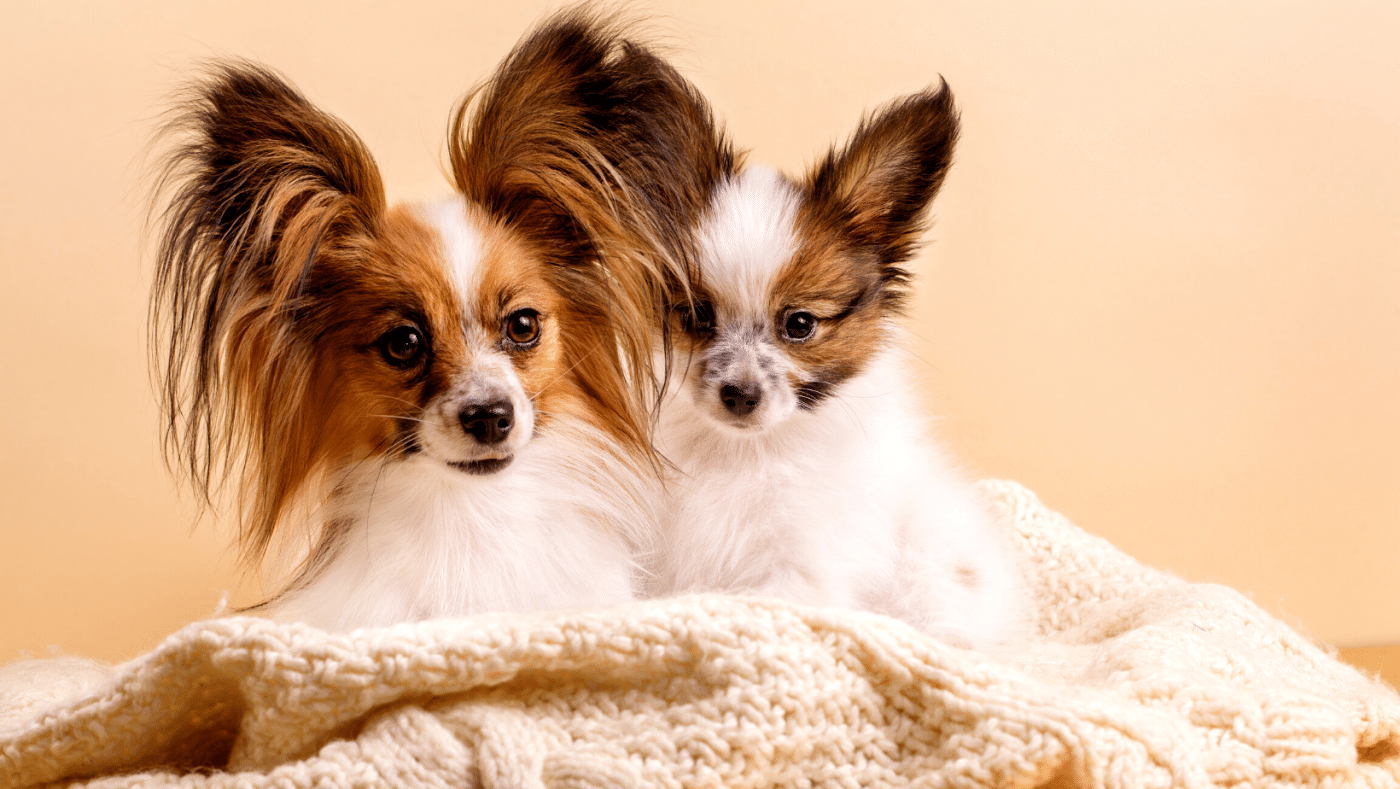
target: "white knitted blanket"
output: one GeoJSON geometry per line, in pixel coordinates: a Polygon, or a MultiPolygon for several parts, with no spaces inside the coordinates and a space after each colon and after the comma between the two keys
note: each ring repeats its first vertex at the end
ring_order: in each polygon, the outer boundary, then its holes
{"type": "Polygon", "coordinates": [[[1400,696],[1344,665],[1231,589],[1185,582],[1138,564],[1103,541],[1080,531],[1014,483],[983,482],[1023,556],[1034,594],[1038,633],[1028,650],[1007,662],[946,646],[892,620],[856,612],[807,609],[768,600],[707,596],[645,602],[602,611],[483,616],[335,635],[251,618],[225,618],[190,625],[151,653],[91,681],[73,678],[92,668],[72,664],[35,683],[35,666],[0,673],[0,788],[75,781],[96,787],[552,787],[1011,787],[1400,786],[1400,696]]]}

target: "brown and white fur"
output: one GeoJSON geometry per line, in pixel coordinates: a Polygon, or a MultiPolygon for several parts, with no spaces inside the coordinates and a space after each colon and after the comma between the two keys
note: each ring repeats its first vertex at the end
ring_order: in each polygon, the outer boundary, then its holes
{"type": "MultiPolygon", "coordinates": [[[[899,318],[911,277],[904,267],[923,229],[923,218],[951,163],[959,122],[950,91],[946,85],[901,99],[865,120],[842,150],[833,150],[799,182],[762,167],[731,171],[711,188],[705,210],[693,220],[692,279],[674,311],[674,376],[660,414],[656,447],[675,465],[651,567],[653,594],[716,590],[773,595],[809,604],[859,608],[889,614],[962,646],[993,647],[1014,638],[1021,623],[1019,575],[987,512],[940,448],[929,440],[907,372],[899,318]]],[[[728,156],[726,144],[709,129],[695,129],[718,157],[728,156]]]]}
{"type": "Polygon", "coordinates": [[[167,343],[156,349],[171,449],[206,500],[225,482],[238,507],[243,555],[254,566],[272,552],[284,569],[279,589],[264,606],[276,617],[340,629],[478,612],[608,604],[633,599],[633,541],[651,524],[647,497],[657,466],[648,435],[653,382],[630,371],[650,371],[657,274],[641,227],[630,224],[626,189],[608,158],[627,148],[627,131],[647,118],[613,116],[642,101],[629,63],[634,51],[611,24],[566,11],[521,41],[484,88],[458,108],[449,144],[456,194],[428,204],[388,207],[374,160],[354,133],[266,69],[242,62],[216,64],[183,104],[169,134],[183,137],[163,176],[174,196],[165,212],[152,305],[153,324],[167,343]]]}

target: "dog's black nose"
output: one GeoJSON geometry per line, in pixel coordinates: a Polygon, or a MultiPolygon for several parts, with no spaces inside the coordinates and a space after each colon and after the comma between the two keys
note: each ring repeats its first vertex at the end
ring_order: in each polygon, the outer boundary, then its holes
{"type": "Polygon", "coordinates": [[[729,384],[722,385],[720,392],[720,397],[727,410],[736,416],[746,416],[754,411],[761,402],[762,398],[762,390],[756,383],[747,383],[741,387],[729,384]]]}
{"type": "Polygon", "coordinates": [[[461,411],[459,417],[465,432],[471,435],[482,444],[495,444],[505,439],[513,427],[513,405],[507,399],[483,404],[472,404],[461,411]]]}

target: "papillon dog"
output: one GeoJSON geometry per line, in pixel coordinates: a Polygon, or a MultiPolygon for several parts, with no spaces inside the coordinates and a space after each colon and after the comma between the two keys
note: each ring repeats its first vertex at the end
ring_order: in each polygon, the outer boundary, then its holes
{"type": "Polygon", "coordinates": [[[666,113],[648,113],[647,53],[622,38],[617,26],[576,11],[558,15],[522,40],[483,87],[459,105],[448,142],[455,195],[424,204],[388,207],[376,163],[354,133],[267,69],[241,61],[216,64],[180,106],[167,134],[177,139],[158,194],[173,194],[164,212],[151,312],[169,450],[209,504],[225,486],[238,504],[242,554],[253,565],[281,556],[267,609],[273,616],[339,630],[450,615],[614,603],[634,598],[634,538],[651,527],[648,491],[659,468],[651,447],[653,322],[658,296],[657,256],[612,159],[655,154],[627,148],[666,113]]]}
{"type": "Polygon", "coordinates": [[[959,125],[952,94],[945,84],[894,102],[863,121],[843,149],[834,149],[798,181],[761,167],[743,169],[714,125],[694,124],[680,147],[702,155],[699,172],[720,174],[691,181],[708,186],[700,210],[676,215],[691,232],[689,275],[676,295],[672,319],[671,384],[660,410],[656,446],[672,466],[650,566],[653,595],[712,590],[772,595],[807,604],[858,608],[891,615],[958,645],[988,648],[1013,640],[1021,623],[1021,590],[1014,561],[975,492],[928,437],[906,366],[905,334],[898,323],[912,280],[906,267],[925,225],[924,217],[950,166],[959,125]]]}

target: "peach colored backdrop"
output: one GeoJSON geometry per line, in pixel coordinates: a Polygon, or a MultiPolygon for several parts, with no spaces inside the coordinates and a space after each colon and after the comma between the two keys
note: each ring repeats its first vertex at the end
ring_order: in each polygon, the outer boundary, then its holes
{"type": "MultiPolygon", "coordinates": [[[[914,326],[940,431],[976,474],[1019,479],[1077,522],[1156,566],[1242,588],[1324,640],[1353,645],[1400,639],[1400,608],[1391,604],[1400,549],[1400,42],[1400,5],[1362,2],[984,3],[724,2],[654,4],[680,65],[707,92],[753,160],[798,169],[851,130],[864,110],[946,75],[964,107],[965,136],[922,261],[914,326]]],[[[7,328],[0,365],[0,662],[56,648],[111,660],[134,656],[183,623],[212,613],[224,589],[247,602],[256,586],[239,589],[218,528],[191,525],[192,508],[159,464],[156,414],[146,372],[144,320],[150,265],[139,250],[144,187],[142,150],[168,95],[200,57],[233,53],[270,63],[357,130],[379,158],[393,196],[418,199],[443,193],[442,136],[450,104],[488,71],[546,6],[532,2],[218,3],[135,1],[118,4],[28,3],[8,7],[0,45],[0,312],[7,328]]]]}

